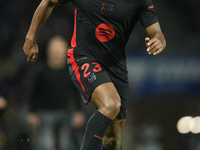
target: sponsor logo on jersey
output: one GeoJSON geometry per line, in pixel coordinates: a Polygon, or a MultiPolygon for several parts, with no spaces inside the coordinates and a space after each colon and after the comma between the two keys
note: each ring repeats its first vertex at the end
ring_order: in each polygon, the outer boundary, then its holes
{"type": "Polygon", "coordinates": [[[103,2],[101,10],[102,14],[107,15],[111,15],[113,11],[113,5],[104,3],[103,2]]]}
{"type": "Polygon", "coordinates": [[[95,81],[96,79],[96,75],[94,73],[90,74],[87,78],[88,78],[88,82],[91,83],[95,81]]]}
{"type": "Polygon", "coordinates": [[[97,39],[102,42],[106,42],[111,40],[115,36],[115,32],[114,28],[110,25],[105,23],[100,24],[97,28],[96,27],[95,34],[97,39]]]}

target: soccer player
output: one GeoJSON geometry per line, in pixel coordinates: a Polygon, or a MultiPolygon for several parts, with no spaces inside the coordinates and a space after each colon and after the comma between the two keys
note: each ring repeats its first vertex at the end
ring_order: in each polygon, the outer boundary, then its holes
{"type": "MultiPolygon", "coordinates": [[[[127,42],[136,22],[140,20],[148,35],[145,39],[148,54],[156,55],[163,51],[166,45],[166,42],[157,19],[154,12],[154,6],[151,0],[70,0],[75,6],[74,31],[71,42],[71,46],[68,50],[67,55],[71,78],[78,89],[85,103],[91,102],[96,105],[97,109],[88,121],[81,148],[81,150],[97,150],[100,144],[103,142],[102,150],[122,150],[122,145],[121,140],[122,130],[125,122],[128,103],[128,81],[125,52],[125,47],[127,42]]],[[[69,0],[42,0],[35,12],[28,32],[26,36],[25,44],[23,48],[28,62],[36,61],[38,53],[38,47],[36,43],[36,37],[42,25],[50,15],[54,7],[61,4],[67,3],[69,0]]]]}

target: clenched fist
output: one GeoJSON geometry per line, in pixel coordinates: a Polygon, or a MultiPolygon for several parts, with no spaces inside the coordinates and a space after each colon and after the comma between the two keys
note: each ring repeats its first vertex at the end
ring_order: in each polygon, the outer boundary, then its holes
{"type": "Polygon", "coordinates": [[[33,42],[30,40],[26,39],[26,40],[23,47],[24,52],[27,57],[27,62],[34,62],[38,59],[37,58],[39,52],[38,45],[34,42],[33,42]]]}

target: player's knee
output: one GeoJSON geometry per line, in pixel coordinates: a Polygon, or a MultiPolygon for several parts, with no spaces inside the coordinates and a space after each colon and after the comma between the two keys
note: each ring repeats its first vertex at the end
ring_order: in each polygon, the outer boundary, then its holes
{"type": "Polygon", "coordinates": [[[105,109],[108,111],[106,112],[109,112],[116,115],[119,113],[121,107],[121,103],[120,98],[112,98],[114,99],[110,99],[105,105],[105,109]]]}

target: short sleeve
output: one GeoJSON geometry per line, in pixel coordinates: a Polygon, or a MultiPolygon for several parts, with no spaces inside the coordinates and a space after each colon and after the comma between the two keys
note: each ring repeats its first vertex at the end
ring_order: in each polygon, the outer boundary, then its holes
{"type": "Polygon", "coordinates": [[[58,0],[59,3],[63,4],[68,2],[72,0],[58,0]]]}
{"type": "Polygon", "coordinates": [[[146,28],[157,22],[158,22],[158,20],[155,14],[154,6],[152,0],[140,0],[140,12],[139,17],[140,21],[144,27],[145,28],[146,28]]]}

